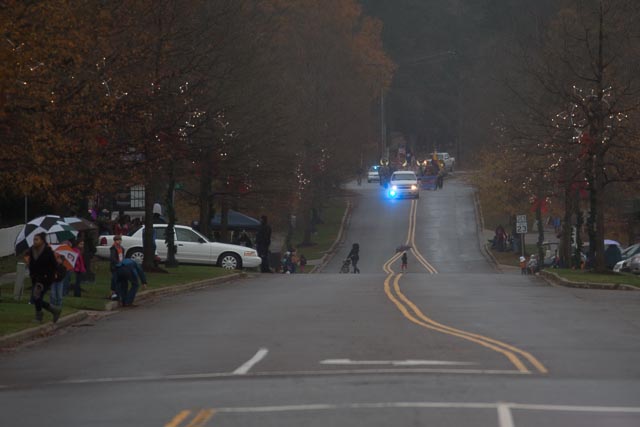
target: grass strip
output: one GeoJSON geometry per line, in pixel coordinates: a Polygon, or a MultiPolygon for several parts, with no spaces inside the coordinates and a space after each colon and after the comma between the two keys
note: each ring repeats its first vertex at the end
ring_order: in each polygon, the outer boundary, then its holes
{"type": "Polygon", "coordinates": [[[299,246],[303,239],[303,232],[302,227],[298,227],[294,232],[292,240],[293,244],[296,245],[298,255],[304,255],[308,260],[319,259],[329,250],[338,235],[347,204],[346,198],[342,197],[338,197],[329,199],[321,214],[322,223],[316,226],[316,232],[312,236],[313,245],[304,247],[299,246]]]}
{"type": "Polygon", "coordinates": [[[602,284],[622,284],[640,287],[640,277],[632,274],[624,273],[616,273],[612,272],[608,274],[600,274],[582,270],[560,269],[549,269],[548,271],[552,272],[563,278],[572,282],[602,284]]]}

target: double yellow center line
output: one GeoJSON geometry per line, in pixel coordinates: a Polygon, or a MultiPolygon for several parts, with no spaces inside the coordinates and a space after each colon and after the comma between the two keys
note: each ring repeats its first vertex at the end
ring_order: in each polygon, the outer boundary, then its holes
{"type": "MultiPolygon", "coordinates": [[[[399,284],[403,274],[396,274],[392,267],[395,262],[400,258],[402,253],[398,252],[383,265],[384,271],[388,274],[384,282],[384,290],[389,300],[393,302],[405,318],[419,326],[470,341],[504,355],[515,367],[520,373],[532,373],[525,361],[538,372],[544,374],[548,373],[546,367],[528,352],[503,342],[478,334],[468,332],[439,323],[428,317],[410,300],[402,292],[399,284]]],[[[411,205],[409,221],[409,227],[406,244],[419,263],[431,274],[438,274],[436,268],[425,259],[416,246],[415,239],[418,202],[414,200],[411,205]]]]}
{"type": "Polygon", "coordinates": [[[208,421],[212,418],[216,411],[213,409],[202,409],[204,410],[197,411],[191,420],[189,421],[192,411],[188,410],[184,410],[178,413],[169,423],[165,424],[165,427],[204,427],[208,421]],[[186,420],[187,423],[183,424],[186,420]]]}

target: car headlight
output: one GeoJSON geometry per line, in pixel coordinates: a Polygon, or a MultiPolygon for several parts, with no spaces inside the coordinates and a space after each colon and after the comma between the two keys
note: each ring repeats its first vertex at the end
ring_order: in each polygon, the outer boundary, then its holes
{"type": "Polygon", "coordinates": [[[244,254],[244,256],[248,257],[257,256],[257,253],[254,251],[245,251],[244,254]]]}
{"type": "Polygon", "coordinates": [[[392,188],[392,190],[397,190],[397,185],[393,185],[392,188]]]}
{"type": "Polygon", "coordinates": [[[411,185],[411,190],[415,191],[416,190],[418,189],[417,185],[411,185]]]}

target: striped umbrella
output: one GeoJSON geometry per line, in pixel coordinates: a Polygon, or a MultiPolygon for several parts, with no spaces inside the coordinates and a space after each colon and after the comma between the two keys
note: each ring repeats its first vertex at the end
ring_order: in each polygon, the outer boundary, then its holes
{"type": "Polygon", "coordinates": [[[62,221],[59,216],[51,215],[46,215],[34,219],[28,222],[18,235],[15,242],[15,250],[17,255],[23,253],[33,245],[33,240],[34,236],[42,232],[46,234],[49,243],[60,243],[66,240],[74,239],[78,233],[72,226],[62,221]]]}

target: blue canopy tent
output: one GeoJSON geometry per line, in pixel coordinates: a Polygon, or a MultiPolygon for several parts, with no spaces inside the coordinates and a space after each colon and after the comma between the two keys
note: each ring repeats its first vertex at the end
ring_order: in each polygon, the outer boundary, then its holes
{"type": "MultiPolygon", "coordinates": [[[[238,230],[257,230],[260,226],[260,221],[256,219],[233,210],[228,210],[228,222],[227,229],[231,231],[238,230]]],[[[222,228],[221,223],[221,214],[217,213],[212,219],[210,223],[212,230],[219,230],[222,228]]]]}

